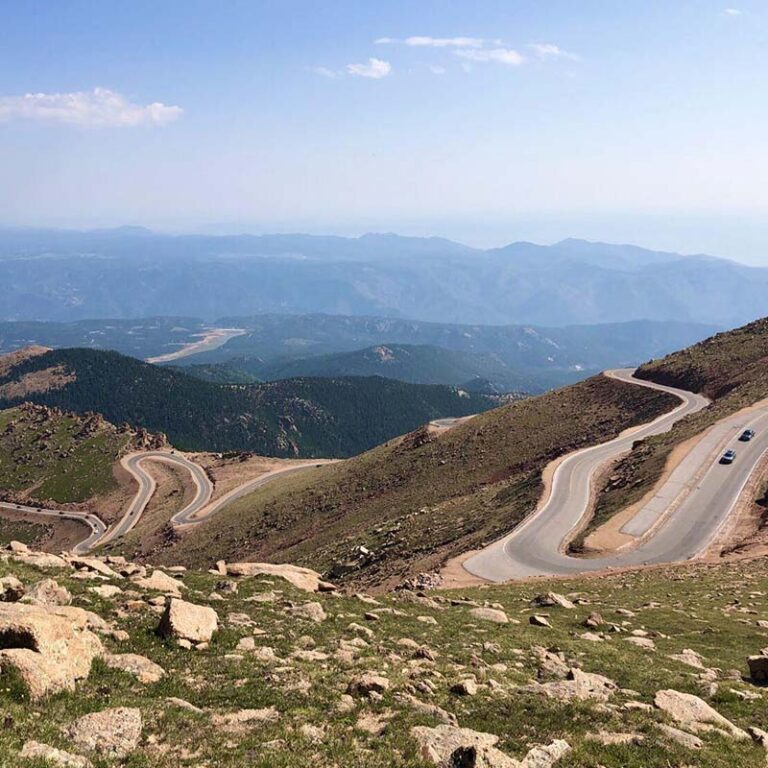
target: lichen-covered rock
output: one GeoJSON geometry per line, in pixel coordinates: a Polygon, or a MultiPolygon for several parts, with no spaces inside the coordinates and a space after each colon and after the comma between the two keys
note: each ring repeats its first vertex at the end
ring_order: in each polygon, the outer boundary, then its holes
{"type": "Polygon", "coordinates": [[[124,654],[106,654],[103,659],[108,667],[126,672],[133,675],[140,683],[147,684],[151,684],[159,681],[165,674],[165,670],[157,664],[143,656],[131,653],[124,654]]]}
{"type": "Polygon", "coordinates": [[[158,628],[158,633],[164,637],[170,637],[195,643],[209,642],[218,627],[218,616],[212,608],[193,604],[177,598],[169,598],[158,628]]]}
{"type": "Polygon", "coordinates": [[[78,608],[41,606],[16,603],[0,604],[0,669],[11,667],[16,669],[27,687],[32,698],[37,698],[62,690],[73,690],[77,681],[87,677],[90,672],[92,661],[103,653],[101,640],[87,628],[92,624],[91,614],[78,608]]]}
{"type": "Polygon", "coordinates": [[[243,562],[226,564],[226,574],[236,576],[257,576],[261,575],[278,577],[287,581],[297,588],[307,592],[332,591],[336,589],[334,585],[324,581],[319,573],[310,569],[288,564],[256,563],[243,562]]]}
{"type": "Polygon", "coordinates": [[[708,730],[714,727],[738,739],[749,739],[748,734],[719,713],[712,707],[700,698],[694,695],[669,689],[656,692],[654,702],[657,707],[668,714],[676,721],[684,727],[697,731],[708,730]]]}
{"type": "Polygon", "coordinates": [[[141,712],[138,708],[116,707],[85,715],[74,722],[69,728],[69,736],[78,747],[87,751],[110,757],[119,758],[127,756],[137,748],[142,733],[142,719],[141,712]]]}
{"type": "Polygon", "coordinates": [[[25,593],[25,588],[23,584],[19,579],[12,575],[0,578],[0,602],[15,602],[21,599],[25,593]]]}
{"type": "Polygon", "coordinates": [[[35,583],[29,590],[24,599],[40,605],[54,605],[65,606],[70,604],[72,600],[72,596],[68,589],[60,585],[53,579],[48,578],[35,583]]]}
{"type": "Polygon", "coordinates": [[[44,761],[48,764],[58,766],[62,768],[91,768],[92,764],[87,758],[62,750],[53,747],[43,743],[32,740],[24,743],[20,755],[22,759],[44,761]]]}

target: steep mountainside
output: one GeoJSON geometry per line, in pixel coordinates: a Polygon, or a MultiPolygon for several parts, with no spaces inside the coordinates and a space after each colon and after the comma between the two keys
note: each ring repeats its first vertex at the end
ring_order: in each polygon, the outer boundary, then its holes
{"type": "Polygon", "coordinates": [[[642,423],[675,406],[676,397],[600,376],[546,395],[528,399],[475,417],[441,434],[423,429],[343,463],[297,475],[238,500],[159,555],[167,561],[207,564],[219,557],[298,561],[328,570],[351,560],[349,578],[362,583],[392,584],[413,573],[433,569],[451,555],[462,553],[511,529],[532,509],[541,490],[541,470],[550,460],[573,449],[610,438],[632,424],[642,423]]]}
{"type": "Polygon", "coordinates": [[[698,321],[729,327],[765,314],[768,269],[752,268],[721,259],[653,252],[634,247],[566,240],[548,247],[524,242],[484,251],[443,240],[371,235],[358,238],[316,237],[303,235],[218,237],[157,235],[145,230],[74,232],[35,230],[3,230],[0,234],[0,309],[3,319],[68,321],[87,318],[155,316],[162,313],[211,319],[221,316],[273,312],[400,316],[434,321],[497,324],[524,323],[551,325],[616,322],[631,319],[698,321]]]}
{"type": "Polygon", "coordinates": [[[78,412],[97,411],[114,423],[124,423],[166,433],[176,447],[192,450],[246,450],[273,456],[351,456],[438,417],[469,415],[497,406],[500,400],[443,386],[416,385],[380,378],[297,379],[250,386],[225,386],[204,382],[172,369],[155,366],[112,352],[75,349],[52,350],[23,360],[0,375],[0,408],[12,406],[27,400],[78,412]]]}

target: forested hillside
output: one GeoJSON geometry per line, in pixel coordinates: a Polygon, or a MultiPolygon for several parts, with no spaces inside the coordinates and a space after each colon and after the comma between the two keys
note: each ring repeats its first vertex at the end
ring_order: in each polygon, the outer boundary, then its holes
{"type": "Polygon", "coordinates": [[[155,366],[112,352],[62,348],[23,359],[0,373],[0,409],[29,401],[79,412],[96,411],[114,423],[124,423],[165,433],[176,447],[191,450],[245,450],[273,456],[352,456],[435,418],[468,415],[499,405],[498,398],[464,392],[452,387],[417,385],[376,377],[325,379],[300,378],[257,385],[222,385],[205,382],[173,369],[155,366]]]}

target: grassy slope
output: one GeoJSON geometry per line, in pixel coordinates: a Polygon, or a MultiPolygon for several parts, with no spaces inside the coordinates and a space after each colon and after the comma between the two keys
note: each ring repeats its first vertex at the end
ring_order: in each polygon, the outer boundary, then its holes
{"type": "Polygon", "coordinates": [[[400,441],[393,441],[343,464],[316,470],[266,487],[238,501],[183,538],[179,544],[159,554],[167,562],[173,560],[208,566],[219,557],[227,559],[250,557],[299,562],[325,569],[348,557],[354,545],[364,545],[376,553],[376,560],[353,578],[364,583],[391,584],[412,573],[435,568],[446,559],[506,533],[532,509],[541,491],[540,472],[549,461],[575,448],[609,439],[630,425],[645,422],[676,405],[676,398],[599,376],[564,389],[485,413],[437,437],[419,431],[400,441]]]}
{"type": "Polygon", "coordinates": [[[598,497],[594,518],[573,544],[577,549],[586,536],[618,512],[642,498],[653,486],[662,474],[667,458],[675,446],[700,433],[719,420],[768,396],[768,319],[762,319],[736,330],[719,334],[691,347],[640,367],[638,377],[705,394],[713,400],[712,405],[703,411],[683,419],[669,433],[641,441],[627,457],[619,462],[609,473],[614,478],[613,482],[606,481],[598,497]]]}
{"type": "Polygon", "coordinates": [[[51,500],[61,503],[80,502],[113,489],[117,485],[112,473],[112,465],[129,439],[128,435],[118,433],[111,425],[105,423],[92,434],[81,435],[86,420],[82,417],[54,412],[46,417],[37,408],[23,407],[0,411],[0,493],[27,491],[32,499],[51,500]]]}
{"type": "MultiPolygon", "coordinates": [[[[11,562],[0,562],[0,576],[13,572],[27,584],[52,575],[74,594],[74,604],[96,612],[130,635],[124,643],[103,637],[108,652],[143,654],[168,672],[162,681],[147,686],[98,662],[74,693],[63,693],[39,702],[29,702],[14,675],[3,674],[0,699],[5,725],[0,731],[0,765],[15,768],[39,766],[17,757],[23,743],[30,738],[70,751],[76,749],[63,731],[76,717],[112,706],[140,707],[145,725],[139,750],[120,763],[126,768],[189,768],[206,765],[224,768],[316,768],[320,766],[354,766],[358,768],[427,768],[408,732],[414,725],[436,726],[437,720],[400,702],[396,694],[407,691],[456,715],[461,726],[499,735],[499,747],[511,756],[522,757],[530,745],[564,737],[574,749],[556,768],[681,768],[752,768],[766,763],[764,749],[750,740],[736,741],[711,732],[700,734],[704,748],[692,751],[666,739],[657,726],[671,720],[651,707],[656,691],[670,688],[699,695],[741,728],[764,727],[768,717],[768,699],[763,690],[727,674],[730,669],[745,673],[745,657],[766,645],[766,633],[755,621],[768,617],[768,563],[759,561],[710,567],[690,566],[599,578],[476,589],[445,595],[430,593],[439,603],[410,602],[405,595],[383,597],[381,608],[398,610],[369,623],[362,617],[374,607],[351,597],[309,596],[276,579],[243,579],[236,595],[223,592],[223,602],[208,598],[222,577],[193,571],[184,575],[189,600],[215,608],[221,619],[221,628],[205,651],[184,651],[154,634],[159,618],[145,602],[133,601],[131,611],[119,611],[125,596],[105,600],[88,591],[92,584],[59,571],[45,572],[11,562]],[[586,671],[606,675],[623,688],[606,704],[590,701],[565,703],[515,689],[536,679],[540,669],[532,649],[537,645],[557,648],[586,671]],[[629,644],[625,634],[608,633],[606,642],[596,643],[581,639],[583,617],[594,610],[626,631],[641,629],[661,633],[654,652],[629,644]],[[572,611],[550,608],[552,630],[529,626],[529,599],[552,586],[559,592],[578,592],[590,602],[572,611]],[[368,670],[388,676],[390,688],[379,703],[357,698],[351,712],[336,709],[345,686],[353,676],[368,670]],[[227,734],[213,722],[212,715],[274,705],[280,716],[276,723],[248,727],[240,734],[227,734]],[[239,639],[253,634],[253,628],[233,626],[225,617],[245,613],[265,634],[256,638],[256,645],[273,647],[280,660],[269,663],[234,651],[239,639]],[[696,681],[697,670],[667,657],[689,647],[703,655],[706,666],[720,669],[717,692],[710,693],[696,681]],[[520,625],[497,625],[472,619],[468,606],[447,601],[459,597],[501,605],[520,625]],[[286,605],[320,600],[329,618],[319,625],[288,616],[286,605]],[[365,624],[372,634],[348,663],[335,655],[341,640],[359,639],[349,623],[365,624]],[[643,743],[606,746],[588,737],[599,732],[641,734],[643,743]],[[476,697],[451,695],[450,685],[472,674],[481,682],[476,697]],[[357,727],[358,718],[382,715],[387,728],[375,736],[357,727]],[[414,659],[414,652],[398,643],[406,637],[432,650],[435,661],[414,659]],[[328,656],[324,661],[288,659],[295,650],[310,647],[328,656]],[[166,702],[173,695],[203,708],[201,713],[188,712],[166,702]],[[316,743],[301,732],[305,724],[325,729],[316,743]],[[252,602],[249,597],[275,592],[271,602],[252,602]],[[649,706],[648,711],[623,706],[632,700],[649,706]],[[620,608],[637,611],[630,619],[615,612],[620,608]],[[419,622],[418,616],[429,616],[434,623],[419,622]],[[435,693],[423,693],[427,680],[435,693]],[[484,683],[492,677],[495,691],[484,683]]],[[[121,589],[136,588],[124,580],[111,581],[121,589]]],[[[113,764],[95,757],[96,768],[113,764]]],[[[141,591],[143,599],[157,593],[141,591]]]]}

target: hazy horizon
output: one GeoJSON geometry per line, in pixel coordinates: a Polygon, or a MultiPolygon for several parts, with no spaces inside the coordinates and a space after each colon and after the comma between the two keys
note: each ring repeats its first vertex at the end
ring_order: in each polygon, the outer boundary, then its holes
{"type": "Polygon", "coordinates": [[[457,2],[389,3],[384,7],[340,1],[321,6],[306,0],[220,4],[138,1],[127,6],[76,1],[61,5],[5,4],[0,11],[4,42],[0,55],[0,220],[8,224],[101,227],[133,222],[159,231],[300,231],[351,235],[371,230],[446,237],[484,247],[520,240],[551,243],[570,236],[689,253],[702,252],[755,264],[768,264],[768,195],[764,141],[768,120],[765,92],[767,7],[758,1],[674,4],[653,0],[640,6],[586,3],[485,0],[476,7],[457,2]]]}

